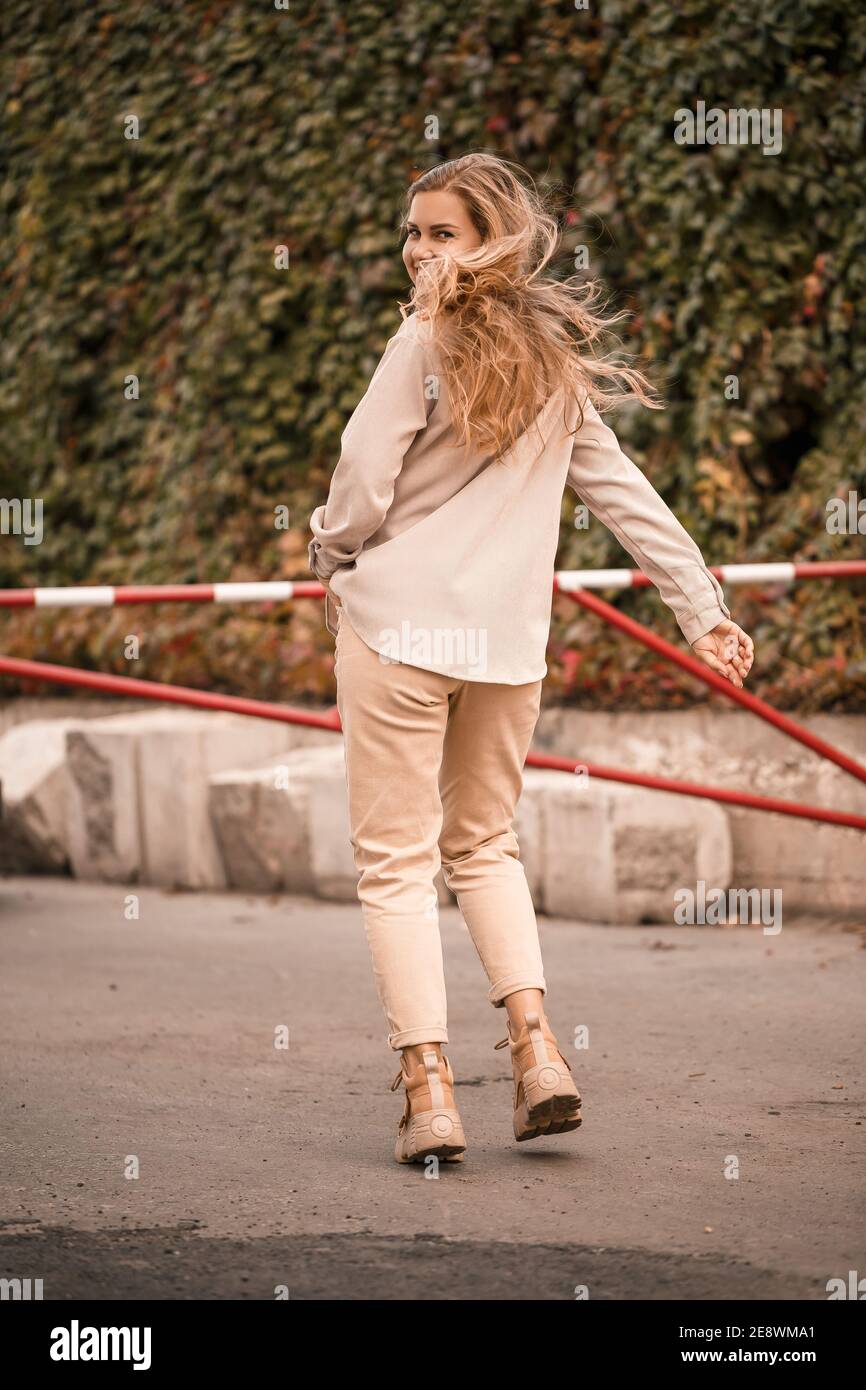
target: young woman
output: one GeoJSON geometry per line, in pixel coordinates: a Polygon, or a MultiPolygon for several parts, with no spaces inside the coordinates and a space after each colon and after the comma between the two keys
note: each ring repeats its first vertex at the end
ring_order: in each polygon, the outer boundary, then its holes
{"type": "Polygon", "coordinates": [[[310,567],[327,589],[325,624],[336,639],[337,702],[344,736],[351,835],[366,933],[392,1050],[399,1050],[406,1099],[395,1148],[396,1160],[463,1159],[466,1144],[447,1056],[446,998],[434,881],[439,869],[455,894],[490,983],[489,1001],[506,1012],[514,1081],[513,1128],[518,1141],[577,1128],[581,1099],[544,1010],[545,981],[536,920],[512,824],[526,757],[539,712],[564,487],[568,484],[657,586],[697,656],[740,688],[753,662],[753,642],[731,619],[721,588],[691,539],[598,413],[630,396],[659,409],[646,377],[598,345],[610,322],[595,311],[601,291],[594,285],[557,282],[542,273],[559,245],[558,227],[523,170],[489,153],[472,153],[425,172],[407,191],[403,259],[415,292],[346,428],[327,500],[311,516],[310,567]]]}

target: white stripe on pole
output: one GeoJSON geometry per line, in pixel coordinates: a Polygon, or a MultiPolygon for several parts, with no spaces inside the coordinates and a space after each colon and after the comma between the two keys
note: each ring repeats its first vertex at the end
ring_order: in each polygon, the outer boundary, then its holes
{"type": "Polygon", "coordinates": [[[796,578],[796,567],[794,563],[755,563],[753,564],[730,564],[720,566],[723,581],[733,583],[788,581],[796,578]]]}
{"type": "MultiPolygon", "coordinates": [[[[555,575],[559,588],[563,591],[572,591],[582,588],[631,587],[636,572],[626,569],[601,570],[557,571],[555,575]]],[[[732,564],[719,566],[724,581],[733,584],[742,583],[791,581],[796,578],[796,564],[787,562],[779,563],[732,564]]]]}
{"type": "Polygon", "coordinates": [[[555,576],[559,588],[564,591],[572,591],[580,588],[627,587],[632,586],[632,571],[625,569],[558,571],[555,576]]]}
{"type": "Polygon", "coordinates": [[[46,607],[80,605],[111,606],[115,603],[115,588],[111,586],[36,588],[34,592],[35,607],[46,607]]]}
{"type": "Polygon", "coordinates": [[[295,588],[291,581],[271,581],[265,582],[231,583],[218,583],[213,585],[214,601],[219,602],[274,600],[284,600],[292,598],[295,588]]]}

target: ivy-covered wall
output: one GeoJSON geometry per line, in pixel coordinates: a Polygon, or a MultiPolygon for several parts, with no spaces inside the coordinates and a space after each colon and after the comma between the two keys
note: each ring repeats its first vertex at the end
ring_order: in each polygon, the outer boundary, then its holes
{"type": "MultiPolygon", "coordinates": [[[[472,149],[492,149],[520,162],[553,194],[565,231],[561,275],[580,246],[633,318],[627,342],[666,372],[667,411],[624,411],[610,423],[712,562],[863,557],[864,536],[827,531],[827,499],[866,494],[866,142],[866,12],[859,0],[669,0],[590,0],[585,10],[563,0],[378,4],[72,0],[54,8],[7,0],[3,8],[0,170],[0,498],[43,499],[42,543],[0,533],[0,586],[305,578],[309,512],[325,498],[344,423],[364,389],[408,290],[396,222],[405,185],[424,168],[472,149]],[[779,110],[781,145],[677,143],[677,110],[705,108],[779,110]],[[289,528],[275,527],[277,508],[288,508],[289,528]]],[[[318,601],[267,608],[178,607],[0,612],[0,651],[278,700],[333,695],[332,642],[318,601]],[[142,639],[138,662],[123,655],[129,633],[142,639]]],[[[755,636],[758,657],[749,686],[780,707],[861,710],[866,704],[866,580],[726,592],[734,617],[755,636]]],[[[673,706],[708,698],[704,688],[560,598],[555,601],[546,700],[559,696],[597,707],[673,706]]],[[[632,564],[600,522],[579,531],[566,492],[559,567],[632,564]]],[[[652,590],[619,595],[618,605],[681,643],[673,618],[652,590]]],[[[2,680],[0,693],[46,689],[2,680]]]]}

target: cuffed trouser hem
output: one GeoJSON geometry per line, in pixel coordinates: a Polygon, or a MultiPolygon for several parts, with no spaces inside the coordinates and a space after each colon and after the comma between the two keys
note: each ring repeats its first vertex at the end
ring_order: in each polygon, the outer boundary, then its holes
{"type": "Polygon", "coordinates": [[[548,990],[543,976],[522,974],[508,977],[492,986],[488,992],[488,1000],[493,1006],[498,1008],[503,1007],[506,996],[516,991],[524,989],[539,989],[544,995],[548,990]]]}
{"type": "Polygon", "coordinates": [[[394,1050],[398,1050],[406,1046],[412,1046],[429,1042],[433,1043],[438,1042],[446,1043],[449,1041],[446,1029],[440,1026],[433,1025],[426,1027],[416,1027],[389,1034],[388,1041],[390,1047],[394,1050]]]}

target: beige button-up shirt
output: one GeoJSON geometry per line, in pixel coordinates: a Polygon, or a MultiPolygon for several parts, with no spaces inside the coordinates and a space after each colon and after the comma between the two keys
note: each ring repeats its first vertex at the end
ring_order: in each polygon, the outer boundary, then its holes
{"type": "Polygon", "coordinates": [[[309,564],[315,576],[329,585],[325,622],[332,635],[338,631],[334,595],[361,639],[384,657],[463,679],[520,684],[544,678],[563,495],[566,484],[611,531],[659,590],[689,644],[730,615],[720,584],[705,565],[700,550],[588,400],[584,402],[584,425],[573,438],[567,434],[578,423],[577,403],[558,388],[528,430],[498,459],[455,444],[445,382],[438,372],[428,323],[411,315],[390,338],[365,393],[346,426],[326,503],[317,507],[310,518],[309,564]]]}

